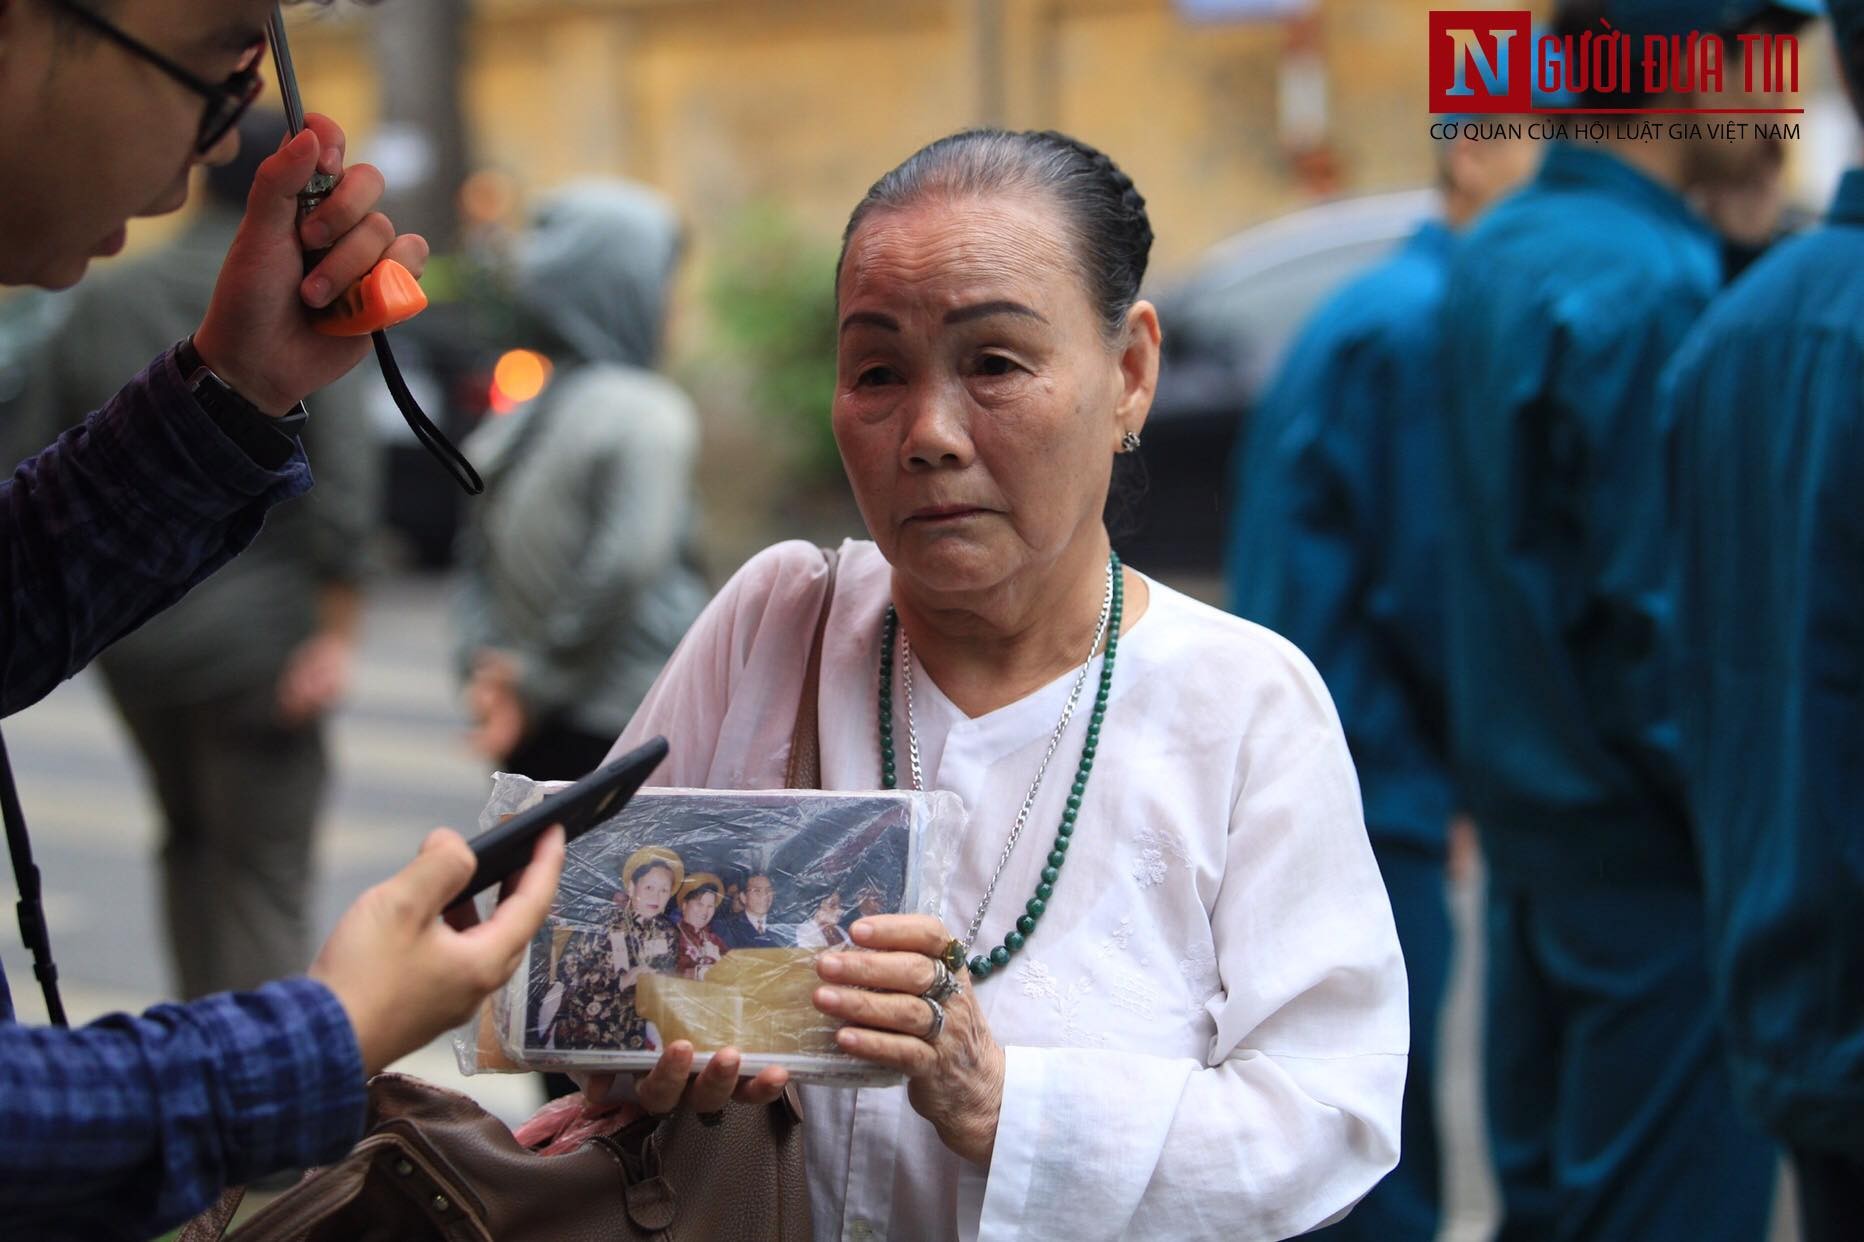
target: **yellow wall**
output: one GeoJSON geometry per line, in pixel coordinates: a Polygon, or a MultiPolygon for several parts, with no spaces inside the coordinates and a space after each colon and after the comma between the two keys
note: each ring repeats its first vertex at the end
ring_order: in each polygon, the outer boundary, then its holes
{"type": "MultiPolygon", "coordinates": [[[[469,48],[468,101],[478,162],[507,168],[534,190],[586,173],[616,172],[652,182],[682,203],[700,241],[753,198],[781,201],[810,229],[831,237],[869,182],[931,137],[983,120],[990,98],[1001,99],[1001,123],[1066,129],[1105,149],[1132,173],[1153,209],[1159,269],[1181,266],[1220,237],[1310,198],[1295,179],[1276,124],[1277,74],[1288,34],[1279,23],[1192,25],[1165,0],[1001,0],[993,19],[976,0],[481,0],[469,48]],[[1000,89],[993,94],[988,63],[999,65],[1000,89]]],[[[1422,53],[1429,0],[1319,0],[1332,123],[1329,131],[1347,191],[1417,185],[1429,177],[1422,53]]],[[[376,105],[361,19],[338,8],[298,12],[295,40],[307,101],[351,123],[363,156],[376,105]]]]}

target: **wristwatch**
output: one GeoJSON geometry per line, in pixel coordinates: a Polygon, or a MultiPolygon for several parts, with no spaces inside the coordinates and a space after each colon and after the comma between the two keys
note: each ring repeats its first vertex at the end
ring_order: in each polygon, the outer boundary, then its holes
{"type": "Polygon", "coordinates": [[[292,456],[309,415],[301,401],[287,415],[276,417],[267,414],[233,389],[202,360],[191,335],[176,346],[175,358],[187,389],[224,434],[261,467],[272,470],[280,469],[292,456]]]}

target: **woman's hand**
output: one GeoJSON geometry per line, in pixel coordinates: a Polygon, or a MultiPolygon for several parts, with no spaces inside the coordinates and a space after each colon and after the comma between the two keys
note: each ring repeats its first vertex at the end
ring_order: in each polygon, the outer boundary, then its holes
{"type": "MultiPolygon", "coordinates": [[[[670,1043],[652,1070],[633,1079],[633,1097],[649,1115],[669,1114],[682,1104],[701,1114],[717,1112],[733,1101],[756,1106],[772,1104],[783,1092],[789,1081],[788,1071],[778,1067],[767,1068],[751,1079],[740,1081],[741,1056],[737,1049],[728,1047],[717,1052],[699,1075],[691,1075],[695,1048],[686,1040],[670,1043]]],[[[589,1075],[583,1089],[592,1109],[616,1104],[616,1075],[589,1075]]]]}
{"type": "Polygon", "coordinates": [[[909,1078],[909,1098],[916,1111],[933,1125],[948,1148],[976,1164],[990,1164],[1004,1084],[1004,1056],[977,1007],[967,971],[961,973],[960,990],[944,1002],[945,1022],[935,1042],[925,1038],[932,1026],[932,1010],[923,995],[936,980],[935,959],[952,937],[940,920],[924,915],[882,915],[865,918],[852,925],[853,940],[871,953],[826,953],[817,958],[817,971],[827,984],[814,993],[814,1004],[824,1014],[848,1024],[836,1036],[842,1051],[904,1073],[909,1078]]]}

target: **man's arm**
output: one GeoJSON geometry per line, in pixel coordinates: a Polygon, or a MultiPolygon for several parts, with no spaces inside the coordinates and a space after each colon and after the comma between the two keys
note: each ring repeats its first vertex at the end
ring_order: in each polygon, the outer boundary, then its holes
{"type": "MultiPolygon", "coordinates": [[[[310,478],[293,443],[254,415],[210,414],[188,393],[173,355],[167,354],[84,424],[17,471],[0,497],[0,714],[36,701],[116,638],[168,604],[250,542],[270,505],[306,489],[310,478]]],[[[281,416],[305,395],[325,388],[353,369],[369,352],[366,339],[322,337],[304,312],[311,284],[322,282],[339,292],[387,256],[420,274],[428,252],[419,236],[400,236],[372,209],[382,189],[379,175],[358,165],[312,218],[298,219],[296,194],[314,171],[341,172],[345,135],[328,118],[312,115],[305,130],[260,166],[240,228],[219,274],[209,311],[191,340],[200,361],[257,411],[281,416]],[[304,275],[301,228],[325,226],[348,244],[333,247],[310,278],[304,275]]]]}
{"type": "Polygon", "coordinates": [[[1651,289],[1614,288],[1615,315],[1575,315],[1558,326],[1559,375],[1551,403],[1558,425],[1571,431],[1547,466],[1562,482],[1576,540],[1571,565],[1576,580],[1563,636],[1583,679],[1588,709],[1605,745],[1634,768],[1661,798],[1680,808],[1682,797],[1676,750],[1675,713],[1663,659],[1672,637],[1665,578],[1669,565],[1666,459],[1658,410],[1660,377],[1700,307],[1685,297],[1651,289]]]}
{"type": "Polygon", "coordinates": [[[222,1189],[270,1171],[329,1163],[361,1135],[365,1097],[363,1060],[350,1022],[334,994],[320,983],[297,979],[181,1005],[159,1006],[138,1017],[117,1014],[73,1031],[0,1023],[0,1213],[17,1236],[150,1237],[205,1208],[222,1189]]]}
{"type": "Polygon", "coordinates": [[[188,392],[171,351],[159,358],[92,417],[17,469],[0,487],[0,713],[10,713],[36,701],[91,660],[104,647],[177,599],[252,541],[271,505],[305,490],[311,481],[301,452],[293,451],[278,469],[266,469],[229,438],[188,392]]]}
{"type": "Polygon", "coordinates": [[[27,1028],[0,1017],[0,1219],[4,1236],[146,1238],[200,1211],[224,1188],[264,1173],[333,1161],[360,1135],[367,1077],[466,1020],[512,974],[552,904],[564,858],[563,833],[555,827],[541,837],[513,889],[481,923],[441,914],[471,878],[476,859],[459,835],[436,829],[401,873],[367,891],[345,912],[305,977],[151,1010],[136,1019],[118,1014],[77,1030],[27,1028]]]}

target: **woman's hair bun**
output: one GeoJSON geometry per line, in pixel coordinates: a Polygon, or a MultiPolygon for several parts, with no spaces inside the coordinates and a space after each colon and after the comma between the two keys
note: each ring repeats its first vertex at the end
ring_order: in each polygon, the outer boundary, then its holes
{"type": "Polygon", "coordinates": [[[876,182],[852,212],[842,239],[842,257],[860,224],[876,211],[895,210],[915,204],[929,194],[980,195],[1039,192],[1049,194],[1065,213],[1087,291],[1111,339],[1121,333],[1146,272],[1153,236],[1144,198],[1130,177],[1103,151],[1062,132],[972,129],[942,138],[919,150],[876,182]]]}

